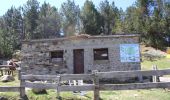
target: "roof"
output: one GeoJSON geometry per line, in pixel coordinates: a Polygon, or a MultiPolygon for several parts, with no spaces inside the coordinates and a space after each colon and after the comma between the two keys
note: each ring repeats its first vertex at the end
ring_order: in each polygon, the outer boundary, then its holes
{"type": "Polygon", "coordinates": [[[59,41],[68,40],[83,39],[91,39],[106,38],[125,38],[134,37],[138,37],[141,35],[137,34],[126,34],[112,35],[103,35],[91,36],[86,34],[83,34],[74,36],[59,38],[45,39],[41,39],[27,40],[22,41],[23,43],[26,42],[39,42],[54,41],[59,41]]]}

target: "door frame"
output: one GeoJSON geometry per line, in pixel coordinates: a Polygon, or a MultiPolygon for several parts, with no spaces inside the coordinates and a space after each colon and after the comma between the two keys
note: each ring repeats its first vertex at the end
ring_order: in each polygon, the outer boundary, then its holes
{"type": "Polygon", "coordinates": [[[84,73],[84,65],[85,67],[84,60],[84,49],[73,49],[73,73],[76,74],[84,73]],[[81,54],[82,59],[81,63],[82,62],[81,68],[83,69],[79,72],[76,72],[76,66],[77,68],[76,63],[76,58],[77,60],[76,55],[76,53],[80,53],[83,52],[82,56],[81,54]]]}

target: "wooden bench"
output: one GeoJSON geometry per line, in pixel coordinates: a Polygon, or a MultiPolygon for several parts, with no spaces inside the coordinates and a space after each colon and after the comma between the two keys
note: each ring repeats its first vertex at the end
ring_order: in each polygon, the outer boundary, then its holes
{"type": "Polygon", "coordinates": [[[9,74],[14,75],[13,71],[15,70],[10,70],[10,67],[13,67],[10,65],[0,65],[0,68],[1,76],[6,75],[11,75],[9,74]]]}

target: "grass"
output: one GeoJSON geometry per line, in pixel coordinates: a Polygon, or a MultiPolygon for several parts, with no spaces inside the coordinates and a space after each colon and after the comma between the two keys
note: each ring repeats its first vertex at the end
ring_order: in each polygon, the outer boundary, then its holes
{"type": "Polygon", "coordinates": [[[14,73],[14,75],[15,81],[9,82],[0,82],[0,86],[19,86],[18,74],[16,73],[14,73]]]}
{"type": "MultiPolygon", "coordinates": [[[[8,98],[8,100],[18,100],[19,98],[19,93],[13,92],[0,92],[0,98],[1,96],[4,97],[8,98]]],[[[30,98],[30,100],[31,100],[31,99],[30,98]]]]}
{"type": "Polygon", "coordinates": [[[162,58],[160,59],[156,59],[153,61],[148,61],[144,60],[141,64],[141,65],[142,70],[151,70],[152,69],[152,65],[157,65],[158,69],[166,69],[170,68],[170,59],[166,58],[162,58]]]}
{"type": "MultiPolygon", "coordinates": [[[[100,92],[100,96],[102,100],[170,100],[170,92],[164,89],[147,89],[143,90],[128,90],[110,91],[102,91],[100,92]]],[[[158,59],[151,61],[144,60],[141,64],[142,68],[142,70],[150,70],[152,69],[152,65],[157,65],[158,67],[158,69],[166,69],[170,67],[170,59],[165,58],[161,58],[159,59],[158,59]]],[[[47,90],[47,94],[43,94],[39,95],[35,94],[30,90],[27,91],[27,95],[29,99],[30,100],[56,100],[57,95],[55,90],[47,90]]],[[[92,100],[93,98],[93,92],[86,92],[88,93],[84,96],[80,96],[79,94],[75,94],[72,92],[62,92],[61,94],[62,100],[92,100]]],[[[19,96],[19,93],[15,93],[11,92],[5,93],[0,92],[0,96],[4,96],[8,98],[10,99],[8,100],[18,100],[19,96]]],[[[17,80],[17,75],[15,75],[15,78],[16,80],[13,82],[4,83],[0,82],[0,86],[7,86],[7,85],[11,86],[15,86],[19,85],[19,81],[17,80]]]]}
{"type": "Polygon", "coordinates": [[[168,92],[162,89],[151,89],[147,90],[126,90],[116,91],[112,91],[102,92],[101,95],[102,99],[105,100],[170,100],[170,92],[168,92]]]}
{"type": "MultiPolygon", "coordinates": [[[[170,92],[164,89],[150,89],[146,90],[127,90],[111,91],[102,91],[100,92],[100,96],[102,100],[170,100],[170,92]]],[[[35,94],[31,91],[29,91],[27,92],[29,100],[57,100],[57,98],[55,90],[49,90],[47,92],[49,93],[45,94],[38,94],[40,95],[35,94]]],[[[73,92],[62,92],[61,94],[62,100],[93,100],[93,93],[91,92],[86,92],[88,93],[84,96],[80,96],[79,94],[73,94],[73,92]]],[[[0,96],[4,96],[8,98],[10,99],[8,100],[18,100],[19,96],[19,93],[15,93],[9,92],[7,93],[0,93],[0,96]]]]}

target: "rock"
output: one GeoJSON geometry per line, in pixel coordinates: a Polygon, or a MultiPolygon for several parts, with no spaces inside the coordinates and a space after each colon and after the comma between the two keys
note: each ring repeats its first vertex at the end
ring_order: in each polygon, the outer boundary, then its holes
{"type": "Polygon", "coordinates": [[[33,93],[38,94],[47,94],[47,91],[44,89],[37,89],[33,88],[32,91],[33,93]]]}
{"type": "Polygon", "coordinates": [[[3,97],[0,96],[0,100],[9,100],[7,98],[3,97]]]}
{"type": "Polygon", "coordinates": [[[5,75],[1,77],[1,81],[4,82],[10,82],[15,80],[15,78],[13,76],[9,75],[5,75]]]}

